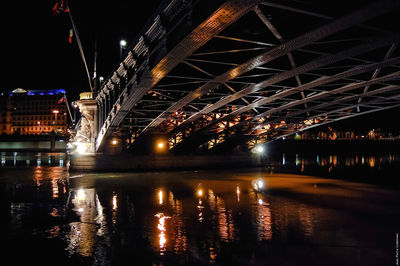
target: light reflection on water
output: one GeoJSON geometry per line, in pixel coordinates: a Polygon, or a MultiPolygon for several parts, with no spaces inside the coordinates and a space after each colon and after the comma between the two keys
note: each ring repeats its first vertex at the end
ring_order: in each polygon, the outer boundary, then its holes
{"type": "Polygon", "coordinates": [[[66,166],[68,162],[66,153],[60,153],[52,152],[54,153],[40,152],[8,152],[2,151],[0,154],[0,167],[4,167],[8,168],[13,167],[32,167],[41,166],[62,167],[66,166]]]}
{"type": "Polygon", "coordinates": [[[396,154],[374,155],[364,155],[360,154],[352,155],[316,155],[315,157],[308,155],[303,155],[295,154],[290,157],[286,154],[282,154],[281,159],[274,162],[272,159],[272,162],[278,165],[285,166],[295,165],[296,167],[300,167],[304,169],[305,166],[310,166],[314,165],[322,167],[330,167],[334,168],[339,167],[348,167],[367,166],[371,168],[379,167],[383,165],[389,165],[400,161],[400,157],[396,154]]]}
{"type": "MultiPolygon", "coordinates": [[[[223,261],[233,247],[243,263],[258,257],[256,250],[266,245],[288,245],[294,241],[301,250],[302,246],[319,245],[328,247],[353,246],[363,254],[368,250],[362,248],[364,242],[375,244],[388,236],[377,230],[392,230],[397,221],[394,217],[388,226],[386,208],[390,209],[389,213],[393,215],[392,202],[397,194],[361,184],[346,185],[336,180],[318,179],[285,174],[271,174],[264,172],[185,172],[129,174],[84,174],[70,180],[64,167],[35,167],[24,171],[18,170],[7,186],[11,203],[10,208],[10,237],[17,237],[27,226],[37,236],[62,242],[68,257],[78,256],[89,260],[94,265],[108,265],[116,257],[149,259],[152,264],[165,260],[177,264],[187,264],[188,260],[198,260],[205,264],[223,261]],[[363,197],[372,197],[377,206],[362,202],[363,197]],[[358,225],[343,233],[350,224],[358,225]],[[376,216],[369,208],[377,208],[376,216]],[[370,221],[367,215],[373,215],[370,221]],[[44,219],[51,222],[42,223],[44,219]]],[[[332,155],[316,157],[321,164],[336,165],[348,162],[332,155]]],[[[354,162],[377,165],[380,159],[354,157],[354,162]]],[[[296,156],[292,162],[289,157],[285,158],[287,164],[307,164],[307,159],[296,156]]]]}

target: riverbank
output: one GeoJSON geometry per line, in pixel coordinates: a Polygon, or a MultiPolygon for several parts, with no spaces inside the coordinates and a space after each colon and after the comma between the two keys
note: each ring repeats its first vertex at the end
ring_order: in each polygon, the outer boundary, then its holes
{"type": "Polygon", "coordinates": [[[109,171],[126,172],[133,171],[131,172],[170,170],[182,170],[205,169],[252,167],[263,166],[266,162],[264,157],[250,154],[236,155],[208,155],[186,156],[175,156],[171,155],[157,156],[137,156],[126,153],[122,153],[117,155],[98,154],[84,155],[75,154],[70,156],[70,163],[69,170],[72,172],[105,172],[109,171]]]}
{"type": "Polygon", "coordinates": [[[26,152],[30,151],[35,152],[66,152],[66,147],[67,139],[63,136],[59,136],[51,134],[47,135],[0,135],[0,151],[11,152],[26,152]]]}
{"type": "Polygon", "coordinates": [[[396,152],[400,151],[400,140],[370,140],[366,139],[354,140],[295,140],[278,140],[270,142],[266,144],[266,150],[268,154],[272,155],[285,153],[286,154],[351,154],[360,153],[358,154],[367,153],[381,153],[396,152]]]}
{"type": "Polygon", "coordinates": [[[332,141],[326,140],[280,140],[264,144],[264,151],[261,153],[254,153],[248,152],[225,154],[174,155],[157,155],[139,156],[126,152],[122,152],[114,155],[108,154],[88,154],[84,155],[74,154],[70,156],[70,171],[92,172],[121,171],[135,171],[174,170],[207,169],[251,167],[257,167],[269,165],[276,166],[280,164],[282,153],[287,156],[304,155],[304,156],[316,154],[320,155],[357,154],[386,154],[391,152],[396,153],[400,150],[400,141],[382,141],[360,140],[353,141],[345,140],[332,141]]]}

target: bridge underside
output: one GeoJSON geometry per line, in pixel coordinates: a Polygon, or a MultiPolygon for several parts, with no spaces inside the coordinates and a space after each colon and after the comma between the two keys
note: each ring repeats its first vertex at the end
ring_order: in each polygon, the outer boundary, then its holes
{"type": "Polygon", "coordinates": [[[400,106],[400,50],[398,46],[399,34],[396,19],[399,13],[398,1],[349,1],[338,9],[336,1],[272,1],[232,0],[218,5],[215,1],[168,1],[161,6],[129,49],[123,62],[103,85],[97,96],[100,131],[96,146],[99,151],[112,139],[118,139],[124,149],[129,149],[133,152],[147,152],[154,148],[154,141],[160,139],[171,152],[181,153],[226,150],[242,143],[249,147],[311,128],[344,119],[400,106]]]}

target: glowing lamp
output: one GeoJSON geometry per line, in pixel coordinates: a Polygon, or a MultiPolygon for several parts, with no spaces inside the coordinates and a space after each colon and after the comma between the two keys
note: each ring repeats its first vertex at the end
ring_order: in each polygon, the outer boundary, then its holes
{"type": "Polygon", "coordinates": [[[79,143],[78,142],[77,147],[76,149],[79,154],[83,154],[86,153],[87,149],[87,145],[84,143],[79,143]]]}
{"type": "Polygon", "coordinates": [[[123,47],[124,47],[128,44],[127,43],[125,40],[121,40],[120,42],[120,46],[123,47]]]}
{"type": "Polygon", "coordinates": [[[256,153],[260,154],[264,152],[264,147],[261,145],[259,145],[253,148],[255,149],[251,150],[255,153],[256,153]]]}

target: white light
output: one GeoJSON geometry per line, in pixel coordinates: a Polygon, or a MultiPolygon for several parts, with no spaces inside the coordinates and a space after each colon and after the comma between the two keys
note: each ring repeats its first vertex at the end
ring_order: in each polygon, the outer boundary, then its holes
{"type": "Polygon", "coordinates": [[[254,149],[255,152],[258,153],[263,153],[264,151],[264,147],[260,145],[258,147],[257,145],[254,149]]]}
{"type": "Polygon", "coordinates": [[[121,40],[120,42],[120,46],[123,47],[124,47],[128,44],[127,43],[125,40],[121,40]]]}
{"type": "Polygon", "coordinates": [[[77,197],[78,201],[80,201],[85,200],[86,196],[84,191],[83,189],[79,189],[77,193],[77,197]]]}
{"type": "Polygon", "coordinates": [[[87,149],[87,147],[85,143],[77,143],[77,152],[80,154],[82,154],[86,153],[87,149]]]}
{"type": "Polygon", "coordinates": [[[264,184],[265,183],[261,180],[259,180],[258,179],[257,184],[258,189],[263,188],[264,184]]]}
{"type": "Polygon", "coordinates": [[[104,81],[104,77],[100,76],[99,79],[102,83],[103,79],[104,81]]]}

